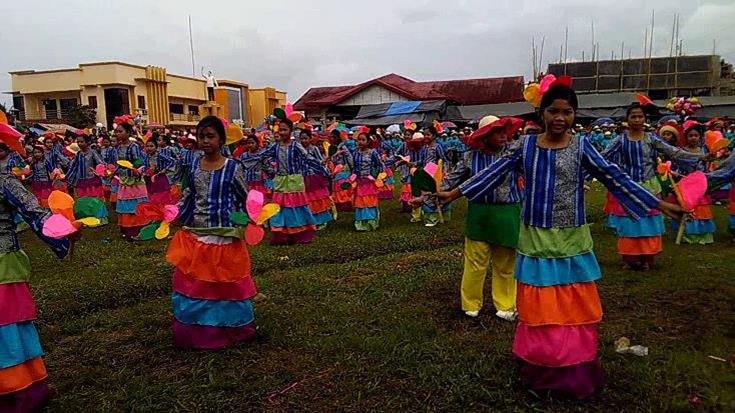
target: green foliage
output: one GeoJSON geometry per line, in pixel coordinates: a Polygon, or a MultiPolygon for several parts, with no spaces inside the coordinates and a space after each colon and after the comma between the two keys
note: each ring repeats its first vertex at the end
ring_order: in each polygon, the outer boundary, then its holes
{"type": "Polygon", "coordinates": [[[166,241],[132,243],[121,240],[114,225],[86,230],[72,260],[59,261],[29,232],[22,233],[22,243],[33,264],[31,285],[39,307],[39,328],[49,370],[49,383],[57,392],[49,411],[556,411],[689,411],[688,397],[696,393],[702,399],[700,411],[732,411],[735,403],[735,371],[732,366],[735,286],[732,270],[735,254],[725,230],[726,210],[713,206],[719,229],[715,246],[673,245],[673,232],[666,235],[664,250],[652,272],[622,271],[615,249],[615,235],[601,226],[604,192],[595,186],[586,196],[595,245],[604,277],[597,283],[605,313],[599,332],[600,355],[606,375],[606,388],[591,400],[583,402],[558,400],[526,391],[519,381],[516,363],[510,351],[515,326],[493,317],[490,278],[486,279],[485,308],[477,319],[466,318],[459,309],[459,285],[461,280],[464,201],[454,205],[454,221],[431,229],[409,222],[409,215],[397,213],[398,202],[381,203],[381,229],[368,233],[355,233],[351,213],[340,213],[339,220],[318,233],[312,245],[275,247],[264,244],[250,248],[254,281],[267,300],[255,303],[258,338],[222,351],[181,351],[173,348],[170,327],[171,268],[165,261],[166,241]],[[614,341],[623,335],[651,349],[648,358],[614,353],[614,341]],[[268,402],[268,396],[294,383],[299,385],[268,402]],[[725,358],[727,363],[710,359],[709,355],[725,358]]]}
{"type": "Polygon", "coordinates": [[[65,119],[68,124],[76,128],[84,129],[83,128],[93,127],[96,123],[96,110],[86,105],[80,105],[78,104],[73,106],[69,107],[67,115],[65,119]]]}

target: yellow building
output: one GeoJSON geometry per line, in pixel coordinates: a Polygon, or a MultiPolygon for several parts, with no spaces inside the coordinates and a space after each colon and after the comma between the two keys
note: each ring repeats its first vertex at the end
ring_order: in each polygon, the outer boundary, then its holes
{"type": "MultiPolygon", "coordinates": [[[[123,114],[132,113],[139,114],[147,123],[174,126],[195,126],[201,116],[211,111],[231,121],[241,121],[246,126],[259,124],[263,116],[252,116],[267,110],[272,113],[273,107],[260,105],[280,104],[269,99],[257,98],[254,106],[248,84],[234,81],[218,80],[219,86],[215,90],[215,102],[208,102],[205,79],[167,73],[165,68],[153,66],[142,66],[120,62],[99,62],[95,63],[80,64],[77,68],[39,71],[30,70],[10,72],[14,108],[19,111],[19,118],[24,121],[63,122],[70,107],[79,104],[88,105],[96,110],[97,121],[110,127],[113,117],[123,114]]],[[[282,105],[285,105],[285,94],[269,88],[254,90],[273,90],[272,96],[281,95],[282,105]]]]}
{"type": "Polygon", "coordinates": [[[251,123],[249,124],[256,126],[262,123],[265,117],[272,114],[274,109],[278,107],[284,108],[287,102],[286,92],[279,91],[271,87],[265,87],[267,88],[250,89],[249,92],[251,123]]]}

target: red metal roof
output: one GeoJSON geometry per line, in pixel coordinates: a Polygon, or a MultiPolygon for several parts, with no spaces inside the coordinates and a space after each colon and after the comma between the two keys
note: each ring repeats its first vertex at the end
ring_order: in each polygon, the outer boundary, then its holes
{"type": "Polygon", "coordinates": [[[396,74],[390,74],[352,86],[320,87],[309,89],[294,105],[295,110],[313,110],[321,107],[334,105],[363,90],[370,86],[377,85],[394,92],[408,99],[415,100],[449,100],[464,105],[502,103],[522,101],[524,80],[523,76],[442,81],[417,82],[396,74]]]}

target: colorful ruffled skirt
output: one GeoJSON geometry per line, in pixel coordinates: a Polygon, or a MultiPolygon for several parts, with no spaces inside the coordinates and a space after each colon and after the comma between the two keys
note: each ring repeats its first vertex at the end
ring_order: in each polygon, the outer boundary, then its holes
{"type": "MultiPolygon", "coordinates": [[[[714,234],[716,231],[716,227],[709,202],[707,204],[698,206],[694,210],[690,215],[691,219],[686,219],[682,241],[691,244],[699,244],[704,245],[714,243],[714,234]]],[[[679,227],[679,222],[674,220],[672,223],[672,229],[677,232],[679,227]]]]}
{"type": "Polygon", "coordinates": [[[160,175],[147,181],[146,185],[146,189],[149,200],[152,202],[164,205],[175,205],[178,201],[179,196],[176,196],[172,190],[172,186],[167,176],[163,175],[160,175]]]}
{"type": "Polygon", "coordinates": [[[358,178],[356,192],[354,200],[354,209],[355,228],[359,231],[369,231],[376,230],[379,225],[379,217],[378,202],[379,191],[374,181],[367,178],[358,178]]]}
{"type": "Polygon", "coordinates": [[[168,262],[174,266],[172,303],[173,317],[173,339],[175,347],[191,349],[217,349],[227,347],[239,342],[251,339],[256,335],[253,306],[251,299],[257,292],[250,274],[250,261],[247,249],[240,229],[232,228],[184,228],[175,234],[169,246],[166,257],[168,262]]]}
{"type": "Polygon", "coordinates": [[[351,174],[349,170],[344,169],[333,177],[332,184],[332,199],[338,212],[346,212],[352,211],[353,207],[352,203],[353,193],[353,186],[349,179],[351,174]]]}
{"type": "Polygon", "coordinates": [[[393,171],[389,168],[385,167],[384,171],[387,175],[385,179],[383,179],[383,186],[378,189],[378,200],[393,200],[394,178],[393,171]]]}
{"type": "Polygon", "coordinates": [[[102,185],[101,179],[97,176],[92,176],[94,177],[79,179],[77,182],[74,189],[75,191],[75,195],[77,198],[86,197],[93,197],[97,198],[104,199],[104,191],[102,185]]]}
{"type": "Polygon", "coordinates": [[[246,184],[249,191],[254,190],[263,193],[266,199],[270,199],[272,192],[266,185],[265,181],[261,180],[257,180],[253,181],[248,181],[246,184]]]}
{"type": "MultiPolygon", "coordinates": [[[[31,182],[31,190],[34,195],[37,199],[40,205],[44,208],[48,208],[48,198],[52,191],[54,190],[52,181],[39,181],[35,180],[31,182]]],[[[63,192],[66,188],[64,185],[63,192]]],[[[62,188],[55,188],[58,189],[62,188]]]]}
{"type": "Polygon", "coordinates": [[[333,221],[332,202],[329,192],[329,183],[327,178],[319,175],[310,175],[304,177],[304,184],[307,198],[309,202],[309,208],[316,222],[317,229],[324,228],[328,222],[333,221]]]}
{"type": "MultiPolygon", "coordinates": [[[[621,257],[624,263],[635,266],[653,263],[655,256],[662,251],[662,235],[665,231],[664,221],[660,211],[652,210],[644,217],[637,219],[631,217],[614,197],[610,197],[611,211],[608,221],[612,227],[616,229],[618,237],[617,244],[617,252],[621,257]]],[[[640,184],[654,194],[658,194],[662,191],[659,180],[655,177],[640,184]]]]}
{"type": "Polygon", "coordinates": [[[401,212],[411,212],[413,208],[410,206],[409,202],[412,197],[410,181],[410,176],[402,180],[401,190],[399,199],[401,202],[401,212]]]}
{"type": "Polygon", "coordinates": [[[29,288],[30,261],[23,251],[0,254],[0,326],[0,412],[29,412],[39,410],[51,397],[45,381],[47,374],[38,334],[33,322],[36,318],[36,307],[29,288]]]}
{"type": "Polygon", "coordinates": [[[309,208],[309,202],[305,190],[304,177],[298,173],[290,175],[277,175],[274,180],[274,191],[272,201],[280,206],[279,212],[270,219],[271,237],[269,243],[273,245],[300,244],[312,242],[316,227],[316,221],[309,208]]]}
{"type": "Polygon", "coordinates": [[[125,237],[134,237],[138,235],[141,228],[149,223],[148,219],[135,215],[135,208],[139,203],[149,201],[146,185],[140,178],[120,178],[116,193],[117,195],[116,210],[118,223],[121,233],[125,237]]]}
{"type": "Polygon", "coordinates": [[[735,185],[732,185],[729,191],[728,196],[729,201],[728,204],[728,229],[730,233],[735,233],[735,185]]]}
{"type": "Polygon", "coordinates": [[[516,303],[520,321],[515,334],[513,352],[521,364],[520,375],[525,386],[537,391],[550,391],[556,394],[577,399],[589,398],[602,384],[602,370],[597,353],[598,345],[597,326],[602,317],[602,309],[595,282],[601,277],[600,269],[593,251],[593,243],[588,226],[561,228],[540,228],[521,224],[515,273],[518,282],[516,303]]]}

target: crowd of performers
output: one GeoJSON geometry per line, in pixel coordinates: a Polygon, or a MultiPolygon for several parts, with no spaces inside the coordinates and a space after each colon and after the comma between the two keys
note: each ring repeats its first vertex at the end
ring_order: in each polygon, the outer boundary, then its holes
{"type": "MultiPolygon", "coordinates": [[[[381,200],[392,199],[395,185],[401,184],[400,201],[408,219],[430,227],[451,216],[451,202],[462,196],[468,198],[460,304],[467,317],[477,317],[484,304],[484,282],[488,273],[492,279],[492,303],[498,318],[518,323],[512,350],[521,363],[520,374],[526,386],[580,399],[590,397],[602,384],[597,328],[603,313],[595,282],[601,278],[585,207],[586,184],[595,179],[607,188],[606,224],[618,232],[617,250],[626,266],[643,271],[663,249],[664,215],[676,226],[685,214],[684,241],[701,244],[712,243],[714,230],[709,196],[692,210],[683,210],[669,193],[676,178],[695,171],[706,172],[711,194],[717,196],[735,179],[735,155],[727,156],[729,142],[723,121],[669,120],[647,131],[648,104],[634,103],[627,109],[625,129],[600,147],[600,141],[574,128],[577,96],[565,79],[558,79],[545,91],[539,105],[542,128],[514,118],[483,117],[475,131],[462,131],[461,146],[436,123],[421,130],[407,122],[401,132],[380,136],[364,126],[351,133],[335,128],[325,136],[282,111],[275,113],[271,133],[249,134],[233,142],[228,124],[212,115],[201,120],[194,133],[180,135],[173,143],[167,134],[140,134],[134,116],[117,117],[112,138],[84,133],[65,139],[52,135],[26,140],[26,148],[0,142],[0,234],[3,264],[0,269],[0,410],[32,411],[49,398],[42,352],[34,325],[35,307],[28,285],[30,262],[18,244],[19,221],[26,223],[61,259],[68,254],[73,236],[58,238],[44,232],[51,217],[50,198],[59,192],[72,194],[77,201],[96,197],[111,207],[123,238],[134,240],[151,224],[151,209],[182,225],[171,239],[165,259],[174,266],[172,302],[174,343],[179,348],[218,349],[256,336],[253,300],[257,293],[250,269],[247,245],[262,223],[270,229],[270,245],[307,244],[341,212],[352,211],[356,231],[378,230],[381,200]],[[431,166],[440,177],[436,193],[416,194],[410,187],[416,170],[431,166]]],[[[729,188],[730,228],[735,227],[735,190],[729,188]]],[[[90,212],[101,224],[109,220],[106,209],[90,212]]]]}

